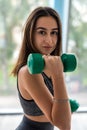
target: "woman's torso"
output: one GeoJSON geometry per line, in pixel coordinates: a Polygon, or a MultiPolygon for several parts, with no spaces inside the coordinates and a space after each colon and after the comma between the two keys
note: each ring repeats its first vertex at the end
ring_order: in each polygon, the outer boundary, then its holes
{"type": "MultiPolygon", "coordinates": [[[[44,114],[38,115],[40,116],[36,115],[38,116],[35,115],[35,116],[24,113],[25,116],[30,119],[35,121],[42,122],[49,122],[45,115],[44,114]]],[[[25,90],[26,89],[18,85],[18,88],[19,92],[24,99],[28,100],[32,100],[32,98],[29,93],[25,90]]],[[[51,79],[48,77],[51,77],[47,75],[50,75],[46,72],[44,73],[42,73],[43,79],[44,77],[44,81],[46,85],[46,87],[47,85],[49,90],[49,82],[47,80],[51,79]]],[[[50,92],[53,94],[53,89],[51,88],[50,92]]],[[[52,85],[52,81],[51,84],[52,85]]],[[[51,87],[52,87],[53,86],[51,86],[51,87]]]]}

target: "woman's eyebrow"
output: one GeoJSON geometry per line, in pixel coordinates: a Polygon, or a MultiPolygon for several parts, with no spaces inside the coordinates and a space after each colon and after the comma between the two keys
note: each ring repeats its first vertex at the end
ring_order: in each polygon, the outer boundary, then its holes
{"type": "Polygon", "coordinates": [[[40,29],[47,30],[46,28],[42,27],[37,27],[36,30],[40,29]]]}
{"type": "Polygon", "coordinates": [[[51,30],[60,30],[58,28],[54,28],[51,30]]]}
{"type": "MultiPolygon", "coordinates": [[[[49,30],[47,28],[43,27],[37,27],[36,30],[40,29],[47,30],[49,30]]],[[[58,28],[51,28],[53,29],[49,29],[52,30],[58,30],[58,28]]]]}

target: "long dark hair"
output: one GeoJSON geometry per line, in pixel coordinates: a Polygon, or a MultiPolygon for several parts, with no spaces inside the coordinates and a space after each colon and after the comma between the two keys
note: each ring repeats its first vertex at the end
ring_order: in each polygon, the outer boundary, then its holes
{"type": "Polygon", "coordinates": [[[15,77],[17,75],[18,71],[20,68],[22,66],[27,64],[27,60],[28,56],[30,53],[34,53],[38,52],[34,45],[33,40],[34,42],[33,36],[34,38],[33,34],[34,36],[34,31],[36,24],[36,23],[38,19],[39,18],[44,16],[48,17],[49,16],[53,17],[56,21],[58,26],[58,39],[57,44],[55,50],[50,54],[52,55],[56,55],[60,56],[62,49],[62,32],[61,21],[59,15],[55,10],[50,7],[39,7],[34,10],[32,12],[27,19],[24,29],[24,32],[22,44],[18,59],[16,64],[14,68],[13,69],[12,73],[15,77]]]}

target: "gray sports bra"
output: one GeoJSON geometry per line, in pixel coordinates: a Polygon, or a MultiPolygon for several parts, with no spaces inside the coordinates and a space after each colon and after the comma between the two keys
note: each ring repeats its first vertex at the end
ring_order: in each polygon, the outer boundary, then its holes
{"type": "MultiPolygon", "coordinates": [[[[35,116],[43,115],[43,113],[34,101],[35,100],[27,100],[23,98],[19,90],[18,84],[18,80],[17,83],[18,93],[21,105],[25,114],[35,116]]],[[[52,94],[53,96],[53,88],[51,79],[49,78],[48,77],[43,71],[42,74],[42,75],[44,79],[44,81],[47,87],[52,94]]]]}

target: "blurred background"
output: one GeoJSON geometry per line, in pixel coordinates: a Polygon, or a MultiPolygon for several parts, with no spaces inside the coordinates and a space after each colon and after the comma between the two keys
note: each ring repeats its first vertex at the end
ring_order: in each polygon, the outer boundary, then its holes
{"type": "MultiPolygon", "coordinates": [[[[72,119],[72,130],[87,130],[87,122],[86,124],[87,116],[87,65],[86,67],[87,61],[87,0],[0,0],[0,130],[14,130],[22,119],[22,110],[19,102],[18,95],[17,91],[16,78],[10,75],[10,73],[17,59],[21,44],[23,27],[27,17],[33,9],[39,6],[48,6],[52,7],[57,11],[59,12],[61,19],[62,23],[63,35],[63,52],[68,53],[73,53],[76,55],[78,63],[77,69],[74,72],[65,74],[68,92],[69,93],[69,97],[78,101],[80,105],[80,107],[77,112],[73,114],[72,119]]],[[[57,130],[56,126],[54,130],[57,130]]]]}

